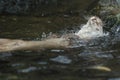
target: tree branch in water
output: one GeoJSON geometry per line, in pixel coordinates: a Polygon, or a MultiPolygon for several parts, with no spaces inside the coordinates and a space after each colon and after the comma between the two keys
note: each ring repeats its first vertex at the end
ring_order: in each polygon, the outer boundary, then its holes
{"type": "Polygon", "coordinates": [[[53,49],[51,48],[57,49],[55,48],[63,49],[68,47],[70,42],[70,41],[64,38],[52,38],[54,39],[49,39],[42,41],[29,41],[19,40],[5,39],[0,39],[0,52],[16,51],[25,50],[36,50],[49,49],[53,49]]]}

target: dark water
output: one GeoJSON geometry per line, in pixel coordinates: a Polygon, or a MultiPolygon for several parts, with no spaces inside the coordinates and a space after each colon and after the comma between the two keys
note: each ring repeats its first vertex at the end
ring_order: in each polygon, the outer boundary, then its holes
{"type": "Polygon", "coordinates": [[[96,3],[100,0],[83,0],[85,1],[78,0],[72,1],[74,0],[60,0],[62,1],[56,0],[0,0],[0,14],[10,14],[25,15],[34,15],[39,16],[54,15],[58,15],[64,13],[73,13],[71,14],[75,13],[75,14],[80,12],[84,10],[85,9],[89,8],[89,9],[93,7],[95,3],[96,3]]]}
{"type": "Polygon", "coordinates": [[[107,16],[102,16],[93,10],[93,11],[81,14],[82,15],[70,15],[54,16],[39,17],[33,16],[21,16],[1,15],[0,18],[0,37],[3,38],[21,39],[30,40],[40,40],[41,38],[42,33],[44,32],[47,34],[51,33],[50,32],[58,34],[64,34],[68,32],[68,33],[74,31],[72,32],[79,30],[81,24],[85,24],[87,20],[86,21],[85,17],[94,13],[94,14],[98,15],[103,19],[106,24],[104,27],[105,31],[109,33],[109,35],[93,40],[87,43],[82,43],[82,42],[78,45],[74,45],[73,48],[65,50],[57,50],[51,49],[53,50],[47,50],[39,52],[27,51],[12,52],[0,53],[0,80],[120,80],[120,32],[120,28],[119,23],[113,23],[113,21],[116,22],[116,18],[111,18],[105,19],[103,18],[107,16]],[[108,69],[103,69],[93,68],[93,66],[102,66],[108,69]],[[106,70],[111,68],[111,71],[106,70]]]}

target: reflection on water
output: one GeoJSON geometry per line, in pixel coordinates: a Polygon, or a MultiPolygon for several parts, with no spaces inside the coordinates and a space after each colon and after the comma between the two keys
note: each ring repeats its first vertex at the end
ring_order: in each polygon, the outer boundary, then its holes
{"type": "Polygon", "coordinates": [[[70,17],[67,18],[58,16],[42,17],[38,17],[30,16],[32,17],[26,16],[0,16],[0,30],[1,34],[0,35],[1,37],[12,38],[27,38],[25,39],[34,38],[41,38],[41,35],[44,31],[44,33],[49,34],[51,32],[56,33],[56,32],[58,33],[61,29],[62,31],[64,27],[68,27],[68,28],[73,26],[74,25],[78,26],[81,23],[79,22],[83,22],[83,20],[80,16],[70,17]],[[49,23],[50,22],[52,23],[49,23]]]}
{"type": "MultiPolygon", "coordinates": [[[[0,53],[0,64],[1,62],[0,69],[0,79],[3,80],[41,80],[54,80],[58,79],[63,80],[119,80],[120,74],[120,45],[120,28],[119,24],[112,26],[112,30],[110,27],[109,30],[108,30],[110,34],[106,36],[95,39],[88,42],[82,41],[76,41],[73,43],[78,43],[73,45],[72,45],[70,49],[64,50],[54,50],[56,49],[38,52],[30,51],[9,52],[7,53],[0,53]],[[102,68],[110,69],[112,71],[106,71],[102,69],[102,68]],[[96,66],[102,66],[101,68],[101,69],[96,69],[99,67],[93,68],[96,66]]],[[[0,37],[5,38],[15,38],[31,40],[37,40],[41,39],[41,36],[44,31],[47,35],[51,32],[62,35],[66,31],[67,34],[67,30],[75,32],[75,31],[79,29],[78,25],[85,23],[86,21],[83,17],[79,16],[60,17],[56,16],[40,17],[36,17],[30,16],[32,17],[20,16],[0,16],[0,37]]]]}
{"type": "Polygon", "coordinates": [[[120,78],[110,78],[112,79],[107,79],[110,80],[120,80],[120,78]]]}
{"type": "Polygon", "coordinates": [[[71,62],[72,61],[65,56],[62,56],[60,55],[54,58],[49,59],[52,61],[53,61],[64,64],[70,64],[71,62]]]}

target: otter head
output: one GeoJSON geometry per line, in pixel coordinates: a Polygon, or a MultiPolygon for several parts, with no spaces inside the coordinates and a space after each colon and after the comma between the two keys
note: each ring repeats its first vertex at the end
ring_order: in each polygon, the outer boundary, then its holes
{"type": "Polygon", "coordinates": [[[74,34],[78,36],[82,39],[83,37],[84,39],[89,38],[89,39],[95,37],[103,36],[103,24],[101,19],[95,16],[91,17],[88,21],[87,24],[82,27],[81,30],[80,29],[78,33],[76,33],[74,34]]]}
{"type": "Polygon", "coordinates": [[[90,18],[87,23],[88,25],[94,28],[97,27],[95,28],[103,27],[103,23],[101,19],[98,17],[94,16],[90,18]]]}

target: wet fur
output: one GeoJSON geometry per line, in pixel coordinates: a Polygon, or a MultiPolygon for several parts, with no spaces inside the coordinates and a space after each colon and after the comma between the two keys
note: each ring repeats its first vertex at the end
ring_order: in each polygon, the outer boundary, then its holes
{"type": "Polygon", "coordinates": [[[89,39],[102,36],[103,34],[103,24],[101,19],[95,16],[94,16],[90,18],[86,24],[87,25],[85,25],[80,29],[82,30],[78,30],[80,31],[74,34],[76,35],[81,39],[89,39]]]}

